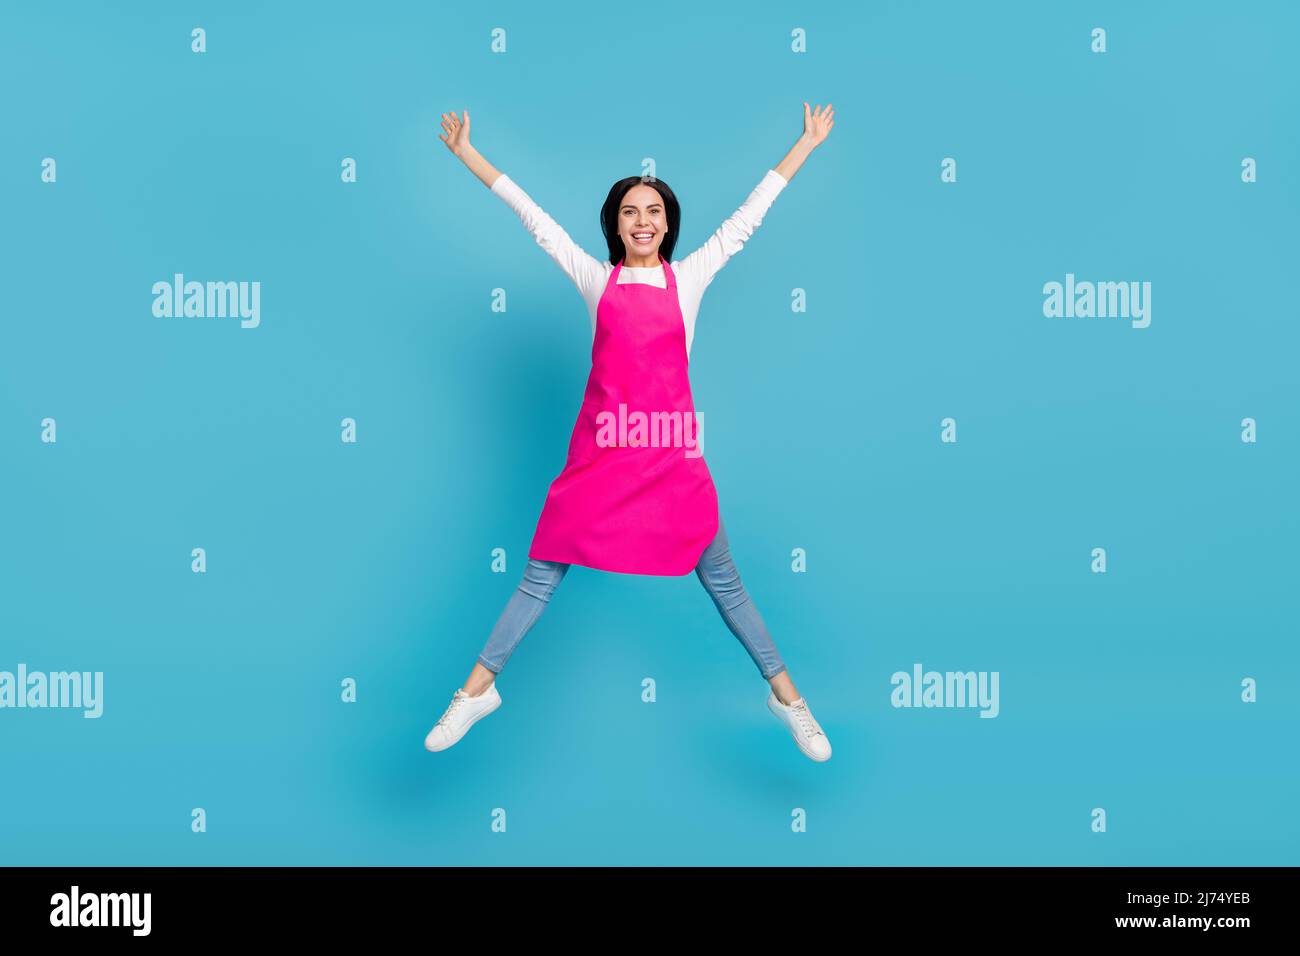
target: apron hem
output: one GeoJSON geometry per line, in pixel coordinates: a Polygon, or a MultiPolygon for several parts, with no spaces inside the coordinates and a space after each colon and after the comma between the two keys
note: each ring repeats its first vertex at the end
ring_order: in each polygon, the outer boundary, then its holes
{"type": "Polygon", "coordinates": [[[659,571],[637,570],[626,567],[617,567],[599,563],[590,563],[585,560],[564,559],[556,557],[545,557],[540,554],[529,553],[528,557],[535,560],[559,563],[610,573],[633,575],[663,577],[681,577],[693,573],[698,565],[698,559],[695,565],[682,571],[659,571]]]}

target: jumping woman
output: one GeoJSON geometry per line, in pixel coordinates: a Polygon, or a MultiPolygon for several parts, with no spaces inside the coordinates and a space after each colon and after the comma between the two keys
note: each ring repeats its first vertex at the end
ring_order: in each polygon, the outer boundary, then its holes
{"type": "Polygon", "coordinates": [[[752,235],[773,201],[834,125],[832,106],[812,108],[804,102],[803,132],[775,169],[769,169],[739,209],[694,253],[673,261],[681,211],[674,193],[660,178],[628,177],[613,184],[601,210],[601,225],[608,247],[607,261],[589,255],[507,175],[495,169],[470,143],[470,114],[443,113],[441,140],[491,191],[502,199],[578,288],[586,302],[593,333],[592,366],[564,468],[550,486],[530,548],[523,579],[507,603],[465,683],[425,739],[426,749],[441,752],[458,742],[474,723],[501,706],[495,680],[516,646],[538,618],[572,564],[618,573],[680,576],[694,570],[732,633],[739,639],[770,686],[766,706],[786,725],[803,754],[819,762],[831,758],[830,741],[798,692],[732,560],[713,482],[698,446],[699,429],[688,377],[688,359],[701,298],[715,275],[752,235]],[[638,421],[685,423],[668,443],[646,438],[638,421]],[[680,439],[694,421],[697,443],[680,439]]]}

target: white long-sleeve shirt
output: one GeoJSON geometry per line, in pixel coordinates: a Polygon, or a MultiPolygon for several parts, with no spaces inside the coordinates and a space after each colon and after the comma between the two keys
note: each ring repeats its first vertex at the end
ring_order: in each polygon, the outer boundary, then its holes
{"type": "MultiPolygon", "coordinates": [[[[697,316],[704,291],[722,266],[739,251],[760,224],[769,207],[788,181],[774,170],[769,170],[744,202],[701,247],[683,259],[672,262],[685,329],[686,350],[689,356],[697,316]]],[[[587,253],[504,172],[493,183],[491,191],[499,196],[512,208],[535,239],[576,285],[587,304],[593,337],[595,332],[598,305],[614,266],[587,253]]],[[[619,275],[619,284],[636,281],[666,289],[666,278],[661,264],[649,267],[623,267],[619,275]]]]}

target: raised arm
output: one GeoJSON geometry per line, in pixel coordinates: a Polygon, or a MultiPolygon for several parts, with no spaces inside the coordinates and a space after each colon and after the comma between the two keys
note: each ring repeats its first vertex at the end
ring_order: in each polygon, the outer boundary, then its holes
{"type": "Polygon", "coordinates": [[[777,166],[769,170],[743,203],[700,248],[681,261],[680,270],[689,275],[700,289],[706,287],[726,262],[741,249],[760,224],[769,207],[813,150],[824,141],[834,123],[831,105],[813,110],[804,102],[804,131],[777,166]]]}
{"type": "Polygon", "coordinates": [[[782,160],[775,168],[788,182],[810,154],[812,150],[824,142],[834,124],[833,107],[828,103],[824,109],[819,104],[815,109],[811,109],[805,100],[804,104],[804,127],[803,132],[782,160]]]}
{"type": "Polygon", "coordinates": [[[453,153],[495,194],[513,210],[536,241],[574,282],[585,299],[602,292],[607,275],[602,263],[586,252],[508,176],[495,168],[470,144],[470,115],[465,109],[463,121],[454,112],[442,114],[443,133],[439,136],[453,153]]]}

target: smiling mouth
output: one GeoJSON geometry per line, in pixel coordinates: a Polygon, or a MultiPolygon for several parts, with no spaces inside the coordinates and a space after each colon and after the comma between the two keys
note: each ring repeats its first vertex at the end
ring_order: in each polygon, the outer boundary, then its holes
{"type": "Polygon", "coordinates": [[[632,235],[633,240],[639,244],[650,244],[654,238],[654,233],[650,232],[639,232],[632,235]]]}

